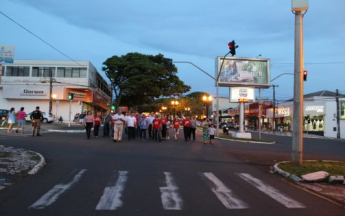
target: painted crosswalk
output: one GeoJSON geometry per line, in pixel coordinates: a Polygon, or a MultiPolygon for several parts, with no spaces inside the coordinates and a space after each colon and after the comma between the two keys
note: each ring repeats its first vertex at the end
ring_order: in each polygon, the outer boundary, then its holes
{"type": "MultiPolygon", "coordinates": [[[[195,175],[205,187],[197,189],[212,191],[214,195],[214,199],[218,200],[226,209],[232,209],[241,210],[251,208],[250,204],[244,195],[234,193],[234,186],[228,178],[225,183],[222,178],[217,177],[214,173],[207,172],[195,173],[195,175]]],[[[109,177],[108,183],[104,187],[102,195],[98,198],[98,203],[95,203],[94,209],[97,211],[107,210],[108,211],[113,211],[130,206],[126,201],[123,196],[126,191],[130,189],[127,183],[131,176],[130,171],[114,171],[109,177]]],[[[177,183],[178,176],[171,172],[163,172],[161,178],[158,182],[165,182],[157,184],[157,189],[160,193],[160,199],[157,197],[149,197],[161,203],[162,209],[175,211],[182,210],[189,204],[184,201],[188,195],[182,191],[177,183]]],[[[278,203],[287,208],[306,208],[303,204],[297,201],[270,185],[248,173],[236,173],[232,175],[239,181],[241,181],[253,190],[255,190],[264,197],[270,197],[278,203]]],[[[65,193],[73,190],[81,179],[86,177],[86,169],[74,170],[64,181],[59,183],[43,195],[28,208],[31,209],[43,209],[47,208],[65,197],[65,193]]],[[[130,185],[132,186],[136,179],[134,179],[130,185]]],[[[138,179],[141,181],[144,179],[138,179]]]]}

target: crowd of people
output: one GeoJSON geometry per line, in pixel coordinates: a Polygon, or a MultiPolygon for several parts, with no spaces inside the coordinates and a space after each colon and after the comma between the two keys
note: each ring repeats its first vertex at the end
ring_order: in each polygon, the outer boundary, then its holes
{"type": "MultiPolygon", "coordinates": [[[[172,134],[175,141],[179,139],[180,129],[182,126],[183,138],[186,141],[192,140],[194,143],[196,139],[197,123],[195,118],[191,116],[187,116],[182,119],[178,118],[169,118],[169,116],[162,114],[156,114],[152,112],[147,116],[144,114],[140,114],[137,112],[132,112],[124,115],[119,109],[115,115],[107,111],[102,117],[100,112],[98,112],[94,115],[89,110],[83,118],[83,123],[86,130],[87,139],[91,139],[91,129],[94,128],[93,137],[97,138],[99,134],[99,127],[103,122],[103,137],[110,137],[115,142],[121,142],[124,134],[126,135],[128,140],[140,139],[144,141],[149,140],[153,140],[159,142],[170,139],[170,130],[174,134],[172,134]]],[[[208,141],[212,145],[212,139],[214,139],[215,129],[215,125],[205,119],[202,124],[203,130],[203,137],[205,145],[208,141]]]]}

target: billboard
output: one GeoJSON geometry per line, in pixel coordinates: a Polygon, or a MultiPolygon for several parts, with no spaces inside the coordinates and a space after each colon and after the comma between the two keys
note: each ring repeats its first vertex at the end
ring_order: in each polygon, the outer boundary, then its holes
{"type": "Polygon", "coordinates": [[[255,92],[254,88],[244,87],[231,87],[230,90],[230,102],[238,102],[240,98],[243,98],[248,99],[249,102],[255,102],[255,92]]]}
{"type": "Polygon", "coordinates": [[[14,55],[14,47],[12,46],[0,46],[0,62],[9,63],[13,63],[14,55]]]}
{"type": "Polygon", "coordinates": [[[269,88],[270,84],[270,76],[269,59],[262,59],[236,58],[232,58],[217,57],[216,64],[216,78],[220,70],[219,81],[219,86],[230,87],[236,87],[244,86],[248,87],[269,88]]]}

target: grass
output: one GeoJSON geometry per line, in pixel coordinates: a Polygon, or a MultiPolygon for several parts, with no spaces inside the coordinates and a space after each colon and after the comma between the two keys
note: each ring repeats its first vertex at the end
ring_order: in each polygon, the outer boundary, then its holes
{"type": "Polygon", "coordinates": [[[251,139],[241,138],[233,137],[225,135],[221,135],[218,137],[230,140],[234,140],[249,141],[264,142],[270,143],[274,142],[273,140],[269,140],[257,139],[251,139]]]}
{"type": "Polygon", "coordinates": [[[329,173],[334,176],[336,175],[345,176],[345,162],[330,162],[317,161],[313,162],[304,162],[301,166],[291,163],[282,163],[278,165],[279,168],[291,174],[295,174],[295,175],[299,176],[314,172],[321,171],[325,171],[329,173]]]}

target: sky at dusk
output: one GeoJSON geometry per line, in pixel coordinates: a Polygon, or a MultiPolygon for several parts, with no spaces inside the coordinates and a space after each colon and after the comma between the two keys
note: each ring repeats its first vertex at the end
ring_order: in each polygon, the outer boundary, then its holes
{"type": "MultiPolygon", "coordinates": [[[[135,0],[2,0],[0,11],[43,39],[74,60],[90,60],[102,75],[102,64],[106,59],[114,55],[120,56],[132,52],[155,55],[160,53],[176,61],[189,61],[211,74],[215,74],[215,57],[225,55],[229,50],[227,44],[234,39],[239,46],[236,57],[254,58],[259,56],[270,59],[271,79],[283,73],[294,73],[294,29],[295,17],[291,10],[291,0],[220,0],[216,1],[206,0],[153,0],[147,1],[135,0]]],[[[308,81],[303,84],[305,94],[317,91],[339,89],[340,93],[345,94],[345,0],[309,0],[309,9],[304,16],[304,54],[305,68],[308,72],[308,81]]],[[[69,60],[63,55],[47,45],[4,16],[0,14],[1,33],[0,38],[0,45],[11,45],[15,47],[15,59],[54,60],[69,60]]],[[[216,95],[214,81],[196,68],[188,64],[175,64],[178,69],[178,77],[193,88],[190,92],[201,91],[216,95]]],[[[284,75],[271,83],[280,86],[276,88],[276,98],[280,101],[293,98],[293,75],[284,75]]],[[[272,99],[272,88],[262,91],[262,97],[272,99]]],[[[229,97],[229,88],[223,86],[220,90],[220,96],[229,97]]]]}

